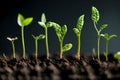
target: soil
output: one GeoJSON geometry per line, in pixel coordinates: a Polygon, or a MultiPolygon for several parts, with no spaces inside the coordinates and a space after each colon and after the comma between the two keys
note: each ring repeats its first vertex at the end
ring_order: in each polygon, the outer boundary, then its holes
{"type": "Polygon", "coordinates": [[[46,59],[46,56],[39,56],[37,61],[33,55],[28,56],[26,59],[20,58],[20,57],[16,59],[17,58],[13,58],[7,57],[8,58],[3,57],[0,57],[0,80],[105,80],[120,79],[120,61],[114,59],[112,54],[109,54],[109,61],[105,61],[105,57],[103,56],[101,56],[101,61],[99,61],[96,57],[86,56],[81,56],[81,60],[77,60],[76,57],[72,56],[68,56],[68,55],[63,57],[63,59],[59,59],[59,56],[57,55],[51,56],[50,59],[46,59]]]}

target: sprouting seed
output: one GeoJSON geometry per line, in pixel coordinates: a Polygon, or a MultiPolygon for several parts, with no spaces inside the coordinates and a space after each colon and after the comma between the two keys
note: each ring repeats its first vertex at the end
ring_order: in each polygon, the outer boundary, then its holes
{"type": "Polygon", "coordinates": [[[13,58],[16,58],[16,54],[15,49],[14,41],[18,39],[17,37],[13,38],[7,37],[7,39],[11,42],[12,46],[13,56],[13,58]]]}
{"type": "Polygon", "coordinates": [[[45,37],[45,35],[41,34],[38,36],[36,36],[32,35],[32,36],[35,41],[35,54],[37,60],[38,54],[38,40],[44,39],[45,37]]]}
{"type": "Polygon", "coordinates": [[[109,40],[115,37],[116,37],[118,36],[114,34],[110,35],[108,33],[102,34],[100,35],[106,39],[106,52],[104,54],[106,58],[106,61],[108,61],[108,50],[109,40]]]}

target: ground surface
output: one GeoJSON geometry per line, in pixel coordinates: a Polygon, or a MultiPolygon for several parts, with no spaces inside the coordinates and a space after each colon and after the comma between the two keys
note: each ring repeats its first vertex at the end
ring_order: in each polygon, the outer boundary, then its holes
{"type": "Polygon", "coordinates": [[[5,58],[6,57],[0,57],[0,80],[99,80],[116,79],[120,79],[120,61],[115,60],[113,57],[113,55],[109,55],[109,61],[105,61],[104,57],[102,55],[101,57],[101,61],[100,61],[95,58],[88,56],[83,56],[82,55],[81,60],[77,60],[75,57],[71,56],[66,56],[62,59],[58,59],[60,58],[57,56],[53,56],[49,59],[45,59],[45,56],[40,56],[37,61],[35,60],[34,56],[29,56],[25,59],[18,57],[20,58],[14,59],[9,57],[5,58]]]}

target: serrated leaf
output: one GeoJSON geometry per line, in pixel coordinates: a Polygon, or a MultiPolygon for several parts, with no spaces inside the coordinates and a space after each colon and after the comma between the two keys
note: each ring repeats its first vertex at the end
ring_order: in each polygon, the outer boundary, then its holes
{"type": "Polygon", "coordinates": [[[114,34],[112,35],[110,35],[107,33],[103,34],[101,34],[101,36],[108,40],[112,39],[113,38],[118,36],[114,34]]]}
{"type": "Polygon", "coordinates": [[[72,48],[72,44],[70,42],[69,44],[65,44],[65,45],[62,50],[63,50],[63,52],[70,50],[72,48]]]}
{"type": "Polygon", "coordinates": [[[76,28],[78,28],[78,30],[82,30],[84,23],[84,15],[81,15],[78,19],[76,28]]]}
{"type": "Polygon", "coordinates": [[[23,25],[26,26],[28,26],[33,20],[32,16],[31,18],[30,16],[29,18],[27,18],[23,21],[23,25]]]}
{"type": "Polygon", "coordinates": [[[114,54],[114,58],[118,60],[120,60],[120,51],[118,51],[118,52],[114,54]]]}
{"type": "Polygon", "coordinates": [[[73,30],[76,35],[76,36],[80,35],[80,31],[76,28],[73,28],[73,30]]]}
{"type": "Polygon", "coordinates": [[[44,28],[46,27],[45,23],[38,21],[38,24],[44,28]]]}
{"type": "Polygon", "coordinates": [[[100,32],[108,26],[108,24],[104,24],[100,27],[99,32],[100,32]]]}
{"type": "Polygon", "coordinates": [[[92,20],[97,23],[99,20],[99,16],[100,18],[99,12],[96,7],[93,6],[92,9],[92,20]]]}
{"type": "Polygon", "coordinates": [[[41,20],[41,22],[46,23],[46,17],[44,13],[42,13],[41,20]]]}
{"type": "Polygon", "coordinates": [[[48,28],[53,26],[51,22],[47,22],[46,25],[48,28]]]}
{"type": "Polygon", "coordinates": [[[18,16],[17,21],[19,26],[23,27],[25,25],[23,23],[24,19],[23,15],[19,13],[18,16]]]}
{"type": "Polygon", "coordinates": [[[63,36],[65,36],[67,32],[67,26],[65,25],[63,25],[61,29],[62,35],[63,36]]]}

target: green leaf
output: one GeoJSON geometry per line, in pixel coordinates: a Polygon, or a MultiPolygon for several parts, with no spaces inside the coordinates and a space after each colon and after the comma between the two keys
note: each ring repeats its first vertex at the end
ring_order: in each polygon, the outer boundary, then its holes
{"type": "Polygon", "coordinates": [[[26,26],[28,26],[33,20],[32,16],[31,18],[30,16],[29,18],[27,18],[23,21],[23,25],[26,26]]]}
{"type": "Polygon", "coordinates": [[[76,28],[78,28],[78,30],[82,30],[84,23],[84,15],[81,15],[78,19],[76,28]]]}
{"type": "Polygon", "coordinates": [[[99,20],[100,14],[99,16],[99,11],[97,10],[98,9],[93,6],[92,9],[92,20],[97,23],[99,20]]]}
{"type": "Polygon", "coordinates": [[[44,39],[45,37],[45,35],[41,34],[39,35],[39,39],[44,39]]]}
{"type": "Polygon", "coordinates": [[[65,25],[63,25],[61,29],[62,33],[62,36],[65,36],[67,32],[67,26],[65,25]]]}
{"type": "Polygon", "coordinates": [[[44,13],[42,13],[41,20],[41,22],[46,23],[46,17],[44,13]]]}
{"type": "Polygon", "coordinates": [[[77,37],[78,36],[80,35],[80,31],[76,28],[73,28],[73,30],[77,37]]]}
{"type": "Polygon", "coordinates": [[[48,28],[53,26],[51,22],[50,21],[46,23],[46,25],[48,28]]]}
{"type": "Polygon", "coordinates": [[[72,44],[70,42],[69,44],[65,44],[65,45],[62,50],[64,51],[62,52],[65,52],[71,49],[72,48],[72,44]]]}
{"type": "Polygon", "coordinates": [[[99,32],[100,32],[108,26],[108,24],[103,24],[100,28],[99,32]]]}
{"type": "Polygon", "coordinates": [[[23,15],[19,13],[18,16],[17,21],[19,26],[23,27],[25,25],[23,23],[24,19],[23,15]]]}
{"type": "Polygon", "coordinates": [[[115,37],[116,37],[118,36],[114,34],[109,36],[109,40],[115,37]]]}
{"type": "Polygon", "coordinates": [[[45,23],[38,21],[38,24],[44,28],[46,27],[45,23]]]}
{"type": "Polygon", "coordinates": [[[114,54],[114,58],[118,60],[120,60],[120,51],[118,51],[118,52],[114,54]]]}

